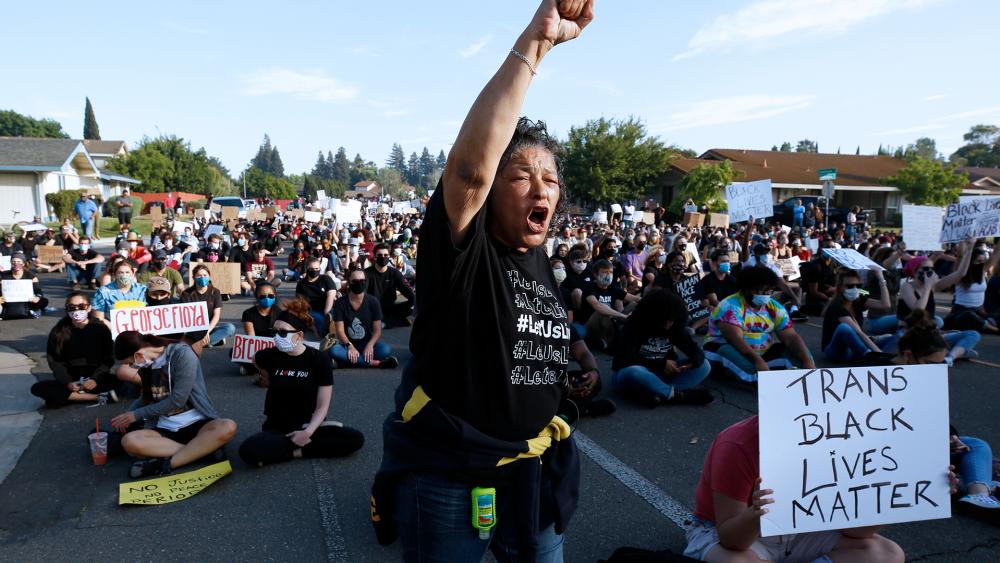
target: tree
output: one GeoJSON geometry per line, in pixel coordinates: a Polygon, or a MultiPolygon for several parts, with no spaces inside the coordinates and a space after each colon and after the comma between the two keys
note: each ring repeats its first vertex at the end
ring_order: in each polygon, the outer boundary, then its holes
{"type": "Polygon", "coordinates": [[[277,146],[274,146],[271,152],[270,159],[269,173],[277,178],[283,178],[285,175],[283,165],[277,146]]]}
{"type": "Polygon", "coordinates": [[[692,169],[690,173],[681,181],[679,196],[673,200],[672,207],[676,210],[682,208],[685,201],[689,198],[699,205],[706,205],[710,212],[724,212],[727,208],[724,191],[725,186],[742,176],[742,172],[733,168],[730,161],[726,160],[715,164],[700,164],[692,169]]]}
{"type": "Polygon", "coordinates": [[[790,143],[791,142],[785,141],[785,143],[784,141],[779,149],[780,152],[792,152],[792,147],[790,143]]]}
{"type": "Polygon", "coordinates": [[[959,166],[984,167],[1000,167],[1000,128],[992,125],[980,124],[972,127],[962,138],[968,143],[959,148],[948,159],[959,166]]]}
{"type": "Polygon", "coordinates": [[[571,128],[568,139],[564,145],[565,159],[563,176],[571,196],[601,204],[620,203],[630,199],[636,199],[659,189],[676,149],[665,146],[657,137],[647,137],[645,126],[640,120],[631,117],[625,120],[600,119],[588,121],[584,126],[571,128]]]}
{"type": "Polygon", "coordinates": [[[778,146],[776,145],[772,145],[771,150],[773,152],[779,151],[778,150],[778,146]]]}
{"type": "Polygon", "coordinates": [[[818,153],[818,144],[815,142],[808,139],[803,139],[797,143],[795,148],[795,152],[803,152],[818,153]]]}
{"type": "Polygon", "coordinates": [[[907,201],[919,205],[944,206],[956,202],[962,189],[969,184],[968,176],[964,173],[957,173],[954,165],[947,165],[938,161],[921,158],[917,158],[901,169],[895,176],[884,178],[883,183],[897,187],[907,201]]]}
{"type": "Polygon", "coordinates": [[[375,180],[377,176],[377,169],[373,162],[365,162],[357,153],[351,166],[349,183],[351,187],[359,181],[366,181],[375,180]]]}
{"type": "Polygon", "coordinates": [[[0,136],[19,137],[54,138],[69,138],[69,135],[64,132],[60,123],[51,119],[36,119],[23,115],[11,110],[2,110],[0,114],[0,136]]]}
{"type": "Polygon", "coordinates": [[[85,119],[83,133],[83,138],[86,140],[101,140],[99,129],[89,97],[85,97],[85,119]]]}
{"type": "Polygon", "coordinates": [[[315,201],[316,199],[318,189],[316,187],[311,175],[307,174],[304,178],[303,186],[302,190],[302,194],[306,201],[311,202],[315,201]]]}
{"type": "Polygon", "coordinates": [[[201,194],[223,194],[235,191],[229,176],[214,165],[204,148],[193,150],[188,142],[176,136],[162,136],[152,139],[147,137],[142,140],[137,147],[126,155],[112,158],[106,168],[143,181],[142,185],[137,187],[135,191],[156,193],[177,191],[201,194]]]}
{"type": "Polygon", "coordinates": [[[253,197],[269,197],[275,199],[292,199],[298,196],[296,189],[291,183],[282,178],[278,178],[255,166],[251,165],[244,172],[240,180],[245,182],[247,194],[253,197]]]}
{"type": "Polygon", "coordinates": [[[442,170],[446,167],[447,158],[443,150],[440,150],[435,162],[437,168],[442,170]]]}
{"type": "Polygon", "coordinates": [[[259,148],[257,153],[250,162],[252,166],[277,178],[284,178],[283,164],[276,146],[272,146],[269,136],[265,133],[263,141],[259,148]]]}
{"type": "Polygon", "coordinates": [[[434,172],[435,168],[435,161],[426,146],[424,147],[420,156],[418,164],[419,181],[413,184],[428,190],[430,179],[434,172]]]}
{"type": "Polygon", "coordinates": [[[860,155],[860,146],[857,146],[855,155],[860,155]]]}
{"type": "Polygon", "coordinates": [[[410,185],[417,185],[419,182],[420,172],[419,159],[416,152],[412,152],[407,163],[405,178],[410,185]]]}
{"type": "Polygon", "coordinates": [[[336,182],[340,182],[346,186],[350,179],[350,172],[351,164],[346,155],[346,151],[344,147],[339,147],[337,153],[332,159],[331,175],[330,179],[336,182]]]}
{"type": "Polygon", "coordinates": [[[386,163],[386,166],[397,170],[405,177],[407,173],[406,158],[402,148],[399,144],[393,143],[391,151],[386,163]]]}
{"type": "Polygon", "coordinates": [[[408,198],[408,191],[409,187],[397,169],[386,167],[379,170],[376,180],[381,188],[383,194],[390,196],[395,201],[402,201],[408,198]]]}

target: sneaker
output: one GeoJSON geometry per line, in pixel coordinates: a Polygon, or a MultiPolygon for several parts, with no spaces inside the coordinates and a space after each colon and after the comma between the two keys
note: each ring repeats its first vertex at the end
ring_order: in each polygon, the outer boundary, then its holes
{"type": "Polygon", "coordinates": [[[979,359],[980,355],[977,350],[971,349],[966,349],[962,356],[956,359],[959,360],[970,360],[979,359]]]}
{"type": "Polygon", "coordinates": [[[652,409],[664,404],[665,400],[662,396],[656,394],[652,394],[642,399],[642,404],[648,408],[652,409]]]}
{"type": "Polygon", "coordinates": [[[96,282],[92,280],[89,282],[88,283],[88,289],[93,290],[97,289],[96,288],[96,282]]]}
{"type": "Polygon", "coordinates": [[[135,462],[131,467],[129,473],[130,477],[134,479],[153,476],[164,475],[171,473],[172,469],[169,458],[152,458],[150,459],[135,462]]]}
{"type": "Polygon", "coordinates": [[[1000,509],[1000,502],[993,496],[986,494],[976,494],[974,495],[966,495],[959,499],[958,502],[984,509],[1000,509]]]}
{"type": "Polygon", "coordinates": [[[667,402],[667,404],[675,405],[679,404],[698,405],[706,405],[714,401],[714,397],[709,390],[701,389],[689,389],[687,390],[675,390],[674,395],[667,402]]]}
{"type": "Polygon", "coordinates": [[[120,400],[114,390],[98,394],[98,405],[103,405],[111,403],[116,403],[120,400]]]}
{"type": "Polygon", "coordinates": [[[71,286],[71,291],[78,291],[81,289],[81,285],[78,283],[73,283],[71,286]]]}
{"type": "Polygon", "coordinates": [[[240,364],[239,369],[240,375],[244,376],[248,375],[248,373],[245,366],[241,365],[240,364]]]}
{"type": "Polygon", "coordinates": [[[384,359],[380,361],[377,367],[381,369],[393,369],[398,367],[399,363],[397,358],[393,356],[389,356],[384,359]]]}
{"type": "Polygon", "coordinates": [[[596,399],[591,402],[585,413],[587,415],[591,417],[600,417],[609,415],[617,411],[617,405],[610,399],[596,399]]]}

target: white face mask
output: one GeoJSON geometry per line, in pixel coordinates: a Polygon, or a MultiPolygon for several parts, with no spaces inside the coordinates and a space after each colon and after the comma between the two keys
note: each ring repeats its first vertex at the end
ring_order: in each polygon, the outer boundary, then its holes
{"type": "Polygon", "coordinates": [[[83,321],[87,319],[89,312],[85,310],[76,310],[68,312],[68,315],[73,321],[78,323],[83,321]]]}
{"type": "Polygon", "coordinates": [[[586,262],[572,262],[571,267],[575,273],[579,274],[586,269],[586,262]]]}
{"type": "Polygon", "coordinates": [[[562,283],[566,278],[567,274],[564,268],[553,269],[553,274],[557,283],[562,283]]]}
{"type": "Polygon", "coordinates": [[[292,351],[296,348],[296,344],[294,340],[294,336],[290,333],[287,337],[282,337],[279,335],[274,336],[275,347],[281,352],[288,353],[292,351]]]}
{"type": "Polygon", "coordinates": [[[852,301],[857,300],[860,296],[860,288],[848,288],[843,291],[844,298],[848,301],[852,301]]]}

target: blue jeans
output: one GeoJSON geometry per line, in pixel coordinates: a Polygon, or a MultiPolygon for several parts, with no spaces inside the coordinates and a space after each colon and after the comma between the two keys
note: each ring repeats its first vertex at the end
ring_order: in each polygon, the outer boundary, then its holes
{"type": "MultiPolygon", "coordinates": [[[[363,356],[363,350],[359,349],[359,356],[356,363],[352,364],[349,360],[347,347],[338,342],[330,349],[329,354],[337,363],[338,367],[353,365],[361,367],[367,367],[368,365],[363,356]]],[[[384,342],[380,341],[373,346],[373,354],[374,360],[379,361],[383,360],[391,354],[391,347],[384,342]]]]}
{"type": "Polygon", "coordinates": [[[839,324],[831,339],[823,352],[827,359],[834,362],[848,362],[862,358],[865,354],[871,350],[852,326],[844,324],[839,324]]]}
{"type": "Polygon", "coordinates": [[[81,220],[81,231],[89,238],[93,236],[93,231],[95,223],[96,222],[93,217],[90,220],[86,221],[81,220]]]}
{"type": "Polygon", "coordinates": [[[82,268],[74,264],[66,264],[67,279],[70,284],[79,283],[85,283],[96,282],[103,271],[104,263],[98,263],[90,264],[82,268]]]}
{"type": "Polygon", "coordinates": [[[873,335],[891,334],[898,330],[900,322],[898,318],[894,315],[886,315],[884,316],[868,320],[865,327],[868,334],[873,335]]]}
{"type": "Polygon", "coordinates": [[[314,311],[310,311],[310,315],[313,317],[314,323],[314,328],[317,334],[322,338],[326,336],[328,327],[327,326],[327,320],[326,316],[322,313],[314,311]]]}
{"type": "MultiPolygon", "coordinates": [[[[656,395],[668,400],[673,394],[674,390],[683,390],[692,388],[699,384],[709,375],[711,368],[708,360],[704,360],[700,366],[693,366],[677,375],[672,377],[668,376],[664,373],[654,373],[645,367],[638,365],[629,366],[613,373],[612,380],[615,390],[625,395],[639,396],[646,395],[656,395]]],[[[683,360],[676,362],[682,366],[692,364],[689,360],[683,360]]]]}
{"type": "Polygon", "coordinates": [[[957,475],[963,488],[976,484],[984,485],[992,492],[994,487],[993,474],[993,456],[991,448],[988,443],[978,438],[960,435],[959,439],[971,449],[964,453],[957,464],[957,475]]]}
{"type": "Polygon", "coordinates": [[[211,332],[209,336],[209,346],[213,346],[234,335],[236,331],[235,325],[231,323],[224,323],[220,322],[211,332]]]}
{"type": "MultiPolygon", "coordinates": [[[[972,349],[978,344],[981,339],[981,334],[977,331],[960,331],[943,333],[942,335],[945,341],[948,346],[949,352],[955,348],[960,347],[966,350],[972,349]]],[[[883,352],[894,353],[898,353],[898,342],[904,332],[900,330],[883,341],[878,343],[883,352]]]]}
{"type": "MultiPolygon", "coordinates": [[[[478,531],[472,527],[471,486],[433,474],[411,474],[403,478],[398,488],[396,514],[404,562],[450,563],[481,562],[488,548],[499,562],[517,561],[516,519],[504,509],[506,502],[497,494],[496,524],[488,540],[480,540],[478,531]]],[[[555,533],[553,524],[538,533],[538,556],[536,561],[540,563],[555,563],[563,561],[563,536],[555,533]]],[[[549,497],[543,490],[542,499],[549,497]]],[[[524,460],[529,464],[536,460],[524,460]]]]}

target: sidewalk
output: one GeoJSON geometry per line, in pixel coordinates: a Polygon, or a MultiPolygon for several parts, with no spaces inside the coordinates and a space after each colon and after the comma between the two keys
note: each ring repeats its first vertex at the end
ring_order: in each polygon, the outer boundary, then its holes
{"type": "Polygon", "coordinates": [[[40,425],[43,417],[38,411],[41,401],[30,394],[30,387],[37,381],[31,371],[35,364],[30,358],[6,346],[0,346],[0,445],[0,484],[4,481],[13,469],[21,455],[29,445],[40,425]]]}

